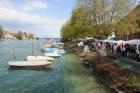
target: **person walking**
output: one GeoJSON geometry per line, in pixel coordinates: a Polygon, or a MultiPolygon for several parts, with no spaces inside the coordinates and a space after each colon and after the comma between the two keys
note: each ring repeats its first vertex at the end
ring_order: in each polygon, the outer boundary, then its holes
{"type": "Polygon", "coordinates": [[[140,48],[136,48],[136,58],[137,62],[140,62],[140,48]]]}
{"type": "Polygon", "coordinates": [[[117,49],[117,44],[114,44],[113,48],[113,52],[115,56],[116,55],[117,49]]]}
{"type": "Polygon", "coordinates": [[[122,46],[122,53],[123,57],[126,57],[126,50],[125,46],[122,46]]]}

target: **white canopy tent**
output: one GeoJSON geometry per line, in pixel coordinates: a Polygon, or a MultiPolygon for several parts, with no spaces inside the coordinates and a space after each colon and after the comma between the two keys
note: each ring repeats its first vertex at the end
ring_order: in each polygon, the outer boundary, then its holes
{"type": "Polygon", "coordinates": [[[121,44],[123,44],[127,41],[119,40],[115,41],[117,40],[104,40],[104,42],[112,43],[113,44],[118,44],[116,45],[121,44]]]}
{"type": "Polygon", "coordinates": [[[131,40],[125,42],[131,45],[136,44],[136,45],[140,45],[140,39],[135,39],[131,40]]]}

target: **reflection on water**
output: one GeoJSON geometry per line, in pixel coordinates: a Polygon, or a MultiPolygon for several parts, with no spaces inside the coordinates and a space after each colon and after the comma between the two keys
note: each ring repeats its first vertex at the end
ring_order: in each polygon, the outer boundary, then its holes
{"type": "Polygon", "coordinates": [[[42,71],[51,71],[53,69],[50,67],[14,67],[10,66],[8,69],[9,71],[20,70],[29,70],[42,71]]]}

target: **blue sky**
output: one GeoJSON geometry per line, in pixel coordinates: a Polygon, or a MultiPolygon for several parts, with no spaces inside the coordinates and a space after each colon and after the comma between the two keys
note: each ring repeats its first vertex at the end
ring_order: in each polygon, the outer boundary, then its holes
{"type": "Polygon", "coordinates": [[[31,33],[35,33],[37,36],[42,37],[60,37],[60,30],[63,24],[70,18],[72,9],[74,8],[76,1],[77,0],[0,0],[0,24],[4,29],[5,30],[13,32],[21,31],[31,33]]]}

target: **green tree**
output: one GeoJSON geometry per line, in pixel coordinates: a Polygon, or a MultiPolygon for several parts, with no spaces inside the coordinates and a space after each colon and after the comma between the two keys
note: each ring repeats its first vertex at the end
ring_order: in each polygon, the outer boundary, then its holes
{"type": "Polygon", "coordinates": [[[28,38],[31,39],[35,38],[33,37],[35,36],[31,33],[32,34],[29,34],[28,38]]]}
{"type": "Polygon", "coordinates": [[[86,16],[86,11],[84,7],[83,6],[79,6],[79,7],[74,9],[72,13],[72,15],[69,21],[65,24],[63,26],[61,30],[61,35],[63,39],[73,39],[80,38],[84,38],[88,36],[92,36],[90,32],[90,25],[91,21],[89,20],[87,14],[86,16]]]}
{"type": "Polygon", "coordinates": [[[139,5],[136,7],[130,12],[129,13],[128,15],[121,19],[116,23],[116,31],[117,29],[116,34],[118,34],[119,38],[123,37],[123,39],[127,39],[126,38],[127,33],[129,33],[129,38],[130,36],[132,40],[132,38],[137,38],[133,35],[136,33],[140,33],[140,28],[139,24],[140,20],[139,21],[140,17],[139,18],[140,15],[140,11],[139,13],[140,9],[140,5],[139,5]]]}
{"type": "MultiPolygon", "coordinates": [[[[127,21],[124,20],[125,17],[131,12],[134,7],[134,1],[130,0],[78,0],[77,5],[74,9],[72,13],[72,15],[69,21],[62,27],[61,32],[62,38],[69,39],[81,38],[90,37],[100,38],[101,39],[106,38],[113,32],[119,34],[131,28],[132,29],[135,31],[135,29],[133,29],[137,26],[133,26],[134,21],[133,21],[128,22],[132,24],[128,25],[127,21]]],[[[131,14],[131,18],[134,20],[134,15],[132,16],[131,14]]]]}
{"type": "Polygon", "coordinates": [[[0,26],[0,38],[3,38],[3,34],[4,35],[2,26],[0,26]]]}
{"type": "Polygon", "coordinates": [[[20,40],[23,39],[23,33],[21,31],[17,31],[19,32],[15,34],[15,37],[20,40]]]}
{"type": "Polygon", "coordinates": [[[119,20],[123,18],[127,16],[125,15],[128,15],[131,10],[132,12],[133,7],[135,2],[131,0],[79,0],[79,4],[84,6],[88,12],[90,19],[93,20],[93,26],[96,32],[93,33],[95,33],[97,37],[103,38],[108,36],[109,35],[114,31],[116,31],[118,30],[114,27],[116,27],[116,22],[117,24],[119,20]]]}

